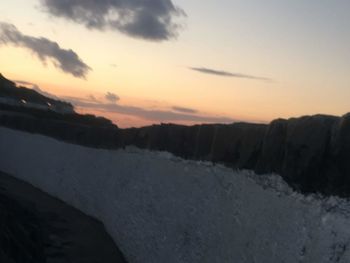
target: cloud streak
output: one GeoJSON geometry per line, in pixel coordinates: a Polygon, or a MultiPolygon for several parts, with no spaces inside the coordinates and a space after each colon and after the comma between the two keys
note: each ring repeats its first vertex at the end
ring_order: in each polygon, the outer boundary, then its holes
{"type": "Polygon", "coordinates": [[[40,0],[45,11],[54,16],[63,18],[84,25],[88,28],[101,30],[108,29],[116,30],[132,37],[155,41],[159,41],[168,40],[176,37],[181,26],[173,20],[177,17],[181,17],[185,16],[185,12],[180,8],[174,5],[172,0],[81,0],[71,0],[67,1],[55,0],[40,0]]]}
{"type": "Polygon", "coordinates": [[[177,112],[186,113],[194,114],[198,112],[197,110],[189,108],[181,107],[177,106],[173,106],[172,109],[173,110],[177,112]]]}
{"type": "Polygon", "coordinates": [[[117,113],[137,117],[147,120],[159,122],[185,121],[189,121],[207,123],[232,123],[236,121],[230,118],[218,116],[206,116],[188,113],[178,112],[163,110],[151,110],[143,108],[132,106],[120,105],[116,103],[103,103],[95,101],[77,98],[68,97],[64,97],[62,98],[70,102],[75,106],[80,107],[87,109],[92,109],[104,111],[112,113],[117,113]]]}
{"type": "Polygon", "coordinates": [[[272,81],[271,79],[263,77],[256,76],[245,74],[228,72],[228,71],[217,70],[203,67],[189,67],[189,69],[195,71],[205,74],[216,75],[216,76],[227,77],[239,78],[248,79],[258,80],[267,81],[272,81]]]}
{"type": "Polygon", "coordinates": [[[31,86],[32,89],[39,89],[39,86],[36,84],[31,82],[19,80],[14,80],[15,83],[19,85],[30,86],[31,86]]]}
{"type": "Polygon", "coordinates": [[[65,73],[70,74],[78,78],[86,78],[87,74],[92,69],[86,64],[83,61],[73,50],[69,49],[62,49],[59,44],[48,39],[43,37],[39,37],[39,38],[26,35],[20,32],[14,25],[6,23],[0,22],[0,45],[12,45],[25,48],[29,50],[34,54],[46,65],[48,61],[51,61],[55,67],[60,69],[65,73]]]}

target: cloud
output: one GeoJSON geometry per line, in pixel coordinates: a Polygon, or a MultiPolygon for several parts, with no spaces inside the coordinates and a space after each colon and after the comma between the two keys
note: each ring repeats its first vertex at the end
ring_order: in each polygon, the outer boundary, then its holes
{"type": "Polygon", "coordinates": [[[120,97],[113,93],[109,92],[107,92],[106,96],[105,94],[105,98],[108,102],[112,103],[115,103],[120,100],[120,97]]]}
{"type": "Polygon", "coordinates": [[[263,77],[255,76],[246,74],[236,73],[212,69],[201,67],[191,67],[188,69],[202,73],[207,74],[215,75],[225,77],[231,77],[238,78],[251,79],[267,81],[271,81],[271,79],[263,77]]]}
{"type": "Polygon", "coordinates": [[[98,102],[98,101],[94,95],[90,94],[89,96],[88,94],[88,99],[94,102],[98,102]]]}
{"type": "Polygon", "coordinates": [[[43,37],[38,38],[22,34],[14,25],[6,23],[0,22],[0,45],[10,44],[28,49],[31,51],[46,65],[47,61],[51,61],[55,67],[60,69],[64,72],[72,75],[79,78],[85,78],[88,73],[91,69],[88,65],[84,63],[74,51],[70,49],[69,50],[63,49],[55,42],[43,37]]]}
{"type": "Polygon", "coordinates": [[[104,111],[112,113],[117,113],[141,118],[147,120],[159,122],[185,121],[189,121],[207,123],[232,123],[236,121],[230,118],[218,116],[206,116],[194,114],[162,110],[151,110],[134,106],[130,106],[120,105],[116,103],[103,103],[87,101],[86,99],[75,98],[69,97],[64,97],[64,99],[69,101],[74,105],[79,107],[104,111]]]}
{"type": "Polygon", "coordinates": [[[189,108],[174,106],[173,105],[172,110],[183,113],[191,113],[193,114],[198,112],[197,110],[189,108]]]}
{"type": "Polygon", "coordinates": [[[61,17],[74,22],[85,25],[88,29],[96,29],[101,30],[108,29],[117,30],[132,37],[155,41],[159,41],[168,40],[176,37],[181,26],[174,21],[175,18],[185,16],[185,12],[180,8],[174,5],[172,0],[88,0],[67,0],[63,1],[59,0],[40,0],[45,11],[54,16],[61,17]]]}

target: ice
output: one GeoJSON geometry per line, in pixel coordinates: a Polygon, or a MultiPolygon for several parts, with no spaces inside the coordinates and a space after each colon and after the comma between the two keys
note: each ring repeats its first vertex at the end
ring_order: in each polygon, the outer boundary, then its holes
{"type": "Polygon", "coordinates": [[[338,262],[350,262],[350,202],[344,199],[314,195],[305,196],[295,192],[277,175],[267,175],[259,176],[250,171],[237,171],[209,163],[182,160],[167,153],[152,152],[133,148],[116,151],[87,148],[58,141],[48,137],[0,128],[0,169],[38,187],[102,221],[107,229],[130,263],[199,262],[265,263],[280,262],[288,263],[311,262],[323,263],[338,262]]]}

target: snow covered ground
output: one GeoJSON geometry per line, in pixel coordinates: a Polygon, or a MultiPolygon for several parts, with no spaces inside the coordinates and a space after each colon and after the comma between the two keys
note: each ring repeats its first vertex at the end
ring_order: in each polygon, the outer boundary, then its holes
{"type": "Polygon", "coordinates": [[[248,171],[235,171],[208,163],[187,161],[174,157],[170,154],[144,151],[133,148],[115,151],[92,149],[60,142],[47,137],[0,128],[0,169],[34,185],[101,220],[130,263],[199,262],[237,263],[308,262],[322,263],[335,262],[350,262],[350,202],[332,197],[304,196],[294,192],[276,175],[257,176],[248,171]]]}

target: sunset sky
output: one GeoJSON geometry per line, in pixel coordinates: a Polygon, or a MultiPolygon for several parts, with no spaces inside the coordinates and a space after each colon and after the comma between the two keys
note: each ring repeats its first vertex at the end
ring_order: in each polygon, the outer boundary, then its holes
{"type": "Polygon", "coordinates": [[[106,116],[122,127],[139,126],[163,122],[174,122],[183,124],[243,121],[266,122],[279,117],[288,117],[320,113],[342,115],[350,111],[350,1],[332,0],[299,0],[291,1],[271,0],[267,1],[255,0],[109,0],[3,0],[0,4],[0,72],[9,79],[25,82],[34,87],[74,103],[80,111],[106,116]]]}

